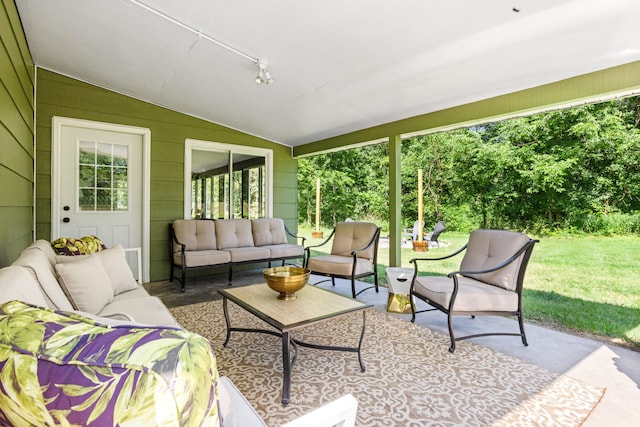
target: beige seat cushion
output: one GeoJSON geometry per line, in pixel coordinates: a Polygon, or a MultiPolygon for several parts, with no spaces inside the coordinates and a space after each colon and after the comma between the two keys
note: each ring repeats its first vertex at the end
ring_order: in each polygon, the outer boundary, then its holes
{"type": "MultiPolygon", "coordinates": [[[[185,251],[185,261],[186,267],[195,267],[229,263],[232,260],[228,251],[212,250],[201,250],[199,251],[185,251]]],[[[174,253],[174,263],[181,266],[181,257],[180,253],[174,253]]]]}
{"type": "Polygon", "coordinates": [[[304,254],[304,247],[300,245],[292,244],[279,244],[275,245],[262,246],[263,249],[268,249],[270,253],[270,257],[273,259],[283,258],[298,257],[302,257],[304,254]]]}
{"type": "Polygon", "coordinates": [[[244,262],[256,260],[267,260],[270,256],[270,252],[268,248],[260,247],[239,247],[237,248],[229,248],[225,250],[229,252],[231,258],[231,262],[237,263],[240,262],[244,262]]]}
{"type": "MultiPolygon", "coordinates": [[[[504,230],[475,230],[470,235],[469,242],[460,266],[460,271],[477,271],[489,269],[503,263],[529,242],[529,237],[523,234],[504,230]]],[[[506,267],[497,271],[489,273],[466,275],[470,277],[505,289],[516,290],[517,277],[522,257],[506,267]]]]}
{"type": "MultiPolygon", "coordinates": [[[[513,312],[517,310],[518,306],[518,296],[515,292],[496,286],[480,282],[470,278],[464,277],[459,277],[459,288],[455,303],[453,310],[457,312],[464,311],[502,311],[513,312]]],[[[415,284],[414,292],[430,300],[448,308],[453,290],[453,279],[443,276],[417,276],[415,284]]]]}
{"type": "MultiPolygon", "coordinates": [[[[353,256],[322,255],[309,258],[307,268],[312,272],[345,276],[349,276],[352,274],[353,262],[353,256]]],[[[355,275],[359,275],[373,271],[373,263],[367,259],[358,258],[357,262],[355,275]]]]}
{"type": "Polygon", "coordinates": [[[126,313],[133,318],[135,323],[159,326],[179,326],[167,308],[158,297],[148,296],[142,298],[119,300],[106,305],[98,314],[100,316],[112,316],[121,313],[126,313]]]}
{"type": "Polygon", "coordinates": [[[146,297],[150,296],[150,295],[143,285],[138,284],[136,289],[124,292],[114,295],[113,302],[133,299],[146,297]]]}
{"type": "Polygon", "coordinates": [[[242,219],[219,220],[215,220],[216,228],[217,249],[223,249],[249,247],[253,247],[254,244],[251,225],[251,221],[248,219],[242,219]]]}
{"type": "MultiPolygon", "coordinates": [[[[213,250],[217,249],[215,222],[211,220],[175,220],[173,223],[173,229],[177,240],[186,247],[185,249],[189,251],[206,250],[213,250]]],[[[179,251],[180,247],[174,243],[174,251],[179,251]]]]}
{"type": "Polygon", "coordinates": [[[283,244],[288,244],[283,220],[279,218],[261,218],[251,220],[253,239],[255,246],[261,246],[283,244]]]}
{"type": "MultiPolygon", "coordinates": [[[[377,228],[376,224],[365,222],[342,222],[336,224],[331,253],[333,255],[350,256],[352,251],[356,249],[360,249],[366,246],[372,239],[376,232],[377,228]]],[[[358,258],[364,258],[373,259],[374,255],[374,244],[366,250],[358,252],[358,258]]]]}

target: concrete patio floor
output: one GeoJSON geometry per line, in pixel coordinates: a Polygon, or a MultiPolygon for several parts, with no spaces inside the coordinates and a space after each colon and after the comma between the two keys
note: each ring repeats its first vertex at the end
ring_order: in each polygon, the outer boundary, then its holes
{"type": "MultiPolygon", "coordinates": [[[[525,328],[529,346],[523,346],[519,338],[501,336],[476,338],[471,341],[536,365],[606,389],[603,399],[583,425],[587,427],[606,426],[640,426],[640,352],[634,351],[602,342],[526,323],[525,328]]],[[[226,274],[193,280],[187,284],[187,292],[180,294],[178,282],[155,282],[146,285],[150,293],[160,296],[168,306],[183,305],[217,298],[215,290],[226,286],[226,274]]],[[[454,322],[454,330],[461,335],[484,331],[506,330],[517,331],[517,322],[512,319],[497,317],[471,317],[458,316],[454,322]]],[[[440,312],[420,313],[415,320],[417,324],[448,335],[446,316],[440,312]]],[[[359,295],[358,299],[374,306],[377,310],[386,311],[388,289],[381,286],[379,294],[372,289],[359,295]]],[[[234,274],[234,286],[262,282],[262,270],[234,274]]],[[[335,289],[328,281],[319,286],[346,295],[351,296],[350,282],[337,279],[335,289]]],[[[389,313],[410,322],[411,314],[389,313]]],[[[324,278],[311,276],[310,283],[316,283],[324,278]]],[[[362,283],[357,289],[362,289],[366,284],[362,283]]]]}

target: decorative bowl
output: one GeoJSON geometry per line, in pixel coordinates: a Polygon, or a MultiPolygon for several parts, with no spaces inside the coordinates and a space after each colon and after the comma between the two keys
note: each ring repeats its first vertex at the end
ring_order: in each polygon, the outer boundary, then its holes
{"type": "Polygon", "coordinates": [[[279,293],[278,299],[283,300],[294,300],[298,297],[294,294],[301,289],[307,284],[310,274],[310,270],[303,268],[291,266],[266,268],[263,273],[267,285],[273,290],[279,293]]]}

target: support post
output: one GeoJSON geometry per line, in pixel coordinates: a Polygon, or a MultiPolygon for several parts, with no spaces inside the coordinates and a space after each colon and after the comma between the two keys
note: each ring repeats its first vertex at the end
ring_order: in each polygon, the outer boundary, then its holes
{"type": "Polygon", "coordinates": [[[390,234],[389,239],[389,267],[397,267],[401,266],[401,241],[402,237],[401,220],[401,139],[400,135],[393,135],[389,137],[388,145],[389,163],[389,230],[390,234]]]}

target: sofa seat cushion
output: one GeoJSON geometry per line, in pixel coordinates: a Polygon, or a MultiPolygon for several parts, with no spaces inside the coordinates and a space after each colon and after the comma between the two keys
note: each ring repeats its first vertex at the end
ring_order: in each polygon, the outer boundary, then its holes
{"type": "Polygon", "coordinates": [[[125,320],[129,317],[132,322],[148,325],[179,327],[178,324],[169,311],[159,298],[150,296],[131,299],[121,299],[106,305],[97,315],[99,316],[119,318],[125,320]],[[123,314],[127,316],[119,316],[117,316],[123,314]]]}
{"type": "Polygon", "coordinates": [[[37,281],[27,268],[19,266],[8,266],[0,269],[0,303],[16,300],[43,307],[47,307],[48,305],[37,281]]]}
{"type": "Polygon", "coordinates": [[[21,252],[18,258],[12,265],[27,267],[32,275],[38,282],[47,302],[47,306],[55,309],[68,311],[75,309],[63,291],[58,281],[53,267],[45,254],[40,249],[29,247],[21,252]]]}
{"type": "MultiPolygon", "coordinates": [[[[314,272],[344,276],[351,276],[353,265],[353,257],[349,256],[327,255],[313,256],[309,259],[307,268],[313,273],[314,272]]],[[[373,271],[373,262],[367,259],[359,258],[357,259],[355,275],[358,275],[368,273],[373,271]]]]}
{"type": "Polygon", "coordinates": [[[226,249],[229,253],[231,258],[231,262],[235,263],[242,262],[252,261],[257,260],[265,260],[269,259],[270,255],[270,250],[266,248],[262,247],[241,247],[237,248],[232,248],[226,249]]]}
{"type": "Polygon", "coordinates": [[[269,250],[271,259],[288,258],[299,257],[303,257],[304,253],[304,247],[300,245],[285,243],[287,244],[280,244],[263,246],[261,247],[269,250]]]}
{"type": "MultiPolygon", "coordinates": [[[[515,292],[503,289],[503,288],[484,283],[471,278],[458,276],[459,288],[453,311],[457,312],[474,311],[496,311],[515,312],[518,307],[518,296],[515,292]]],[[[453,283],[453,279],[443,276],[418,276],[415,281],[415,286],[414,291],[418,294],[446,308],[450,307],[449,306],[454,287],[453,283]]]]}
{"type": "Polygon", "coordinates": [[[0,375],[4,380],[0,389],[3,418],[11,425],[130,425],[185,426],[220,425],[216,390],[218,376],[216,362],[208,341],[201,336],[176,328],[116,326],[107,326],[77,315],[38,308],[16,301],[0,305],[0,375]],[[19,366],[19,376],[14,372],[19,366]]]}
{"type": "Polygon", "coordinates": [[[149,292],[145,289],[143,285],[138,285],[135,289],[128,291],[120,293],[121,294],[114,295],[113,302],[132,299],[141,298],[150,296],[149,292]]]}
{"type": "MultiPolygon", "coordinates": [[[[185,267],[196,267],[230,263],[231,259],[230,252],[218,250],[202,250],[198,251],[185,251],[185,267]]],[[[180,253],[174,253],[174,263],[178,265],[182,264],[181,256],[180,253]]]]}

